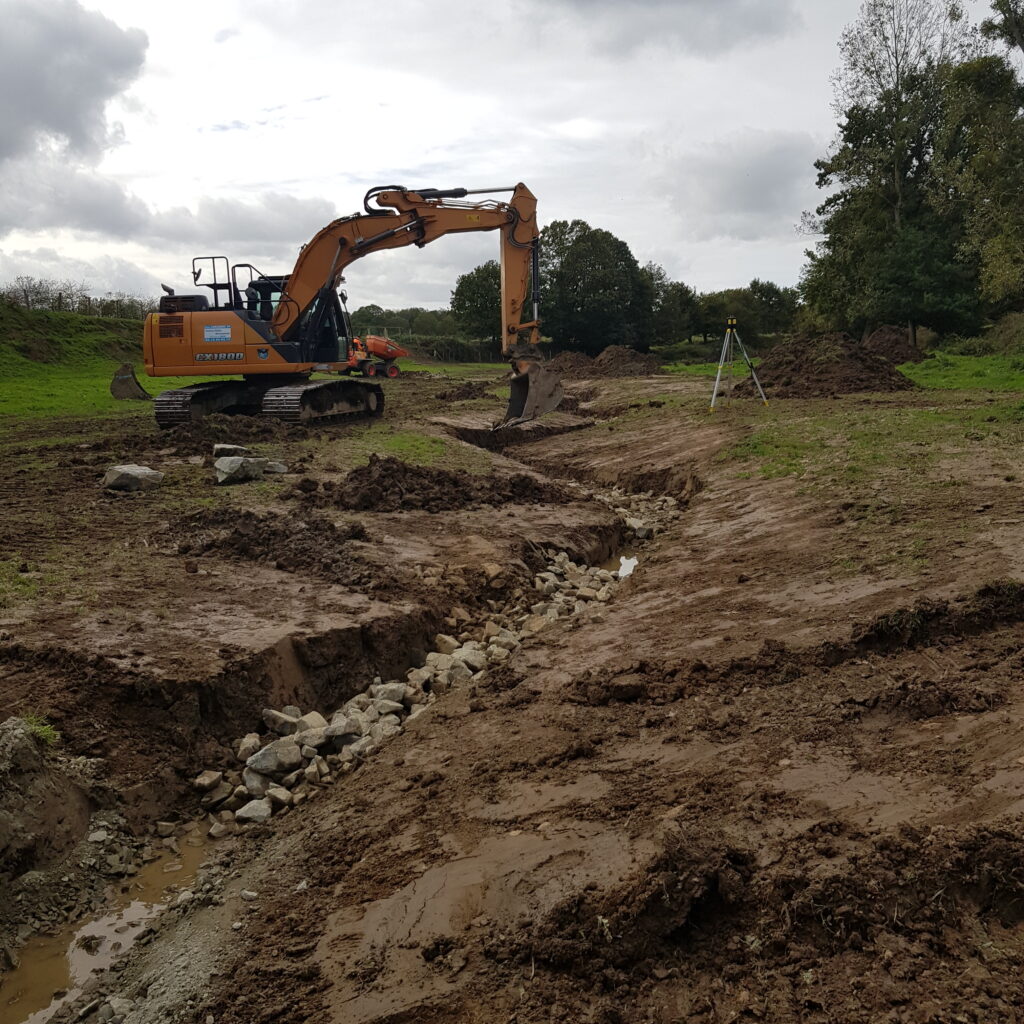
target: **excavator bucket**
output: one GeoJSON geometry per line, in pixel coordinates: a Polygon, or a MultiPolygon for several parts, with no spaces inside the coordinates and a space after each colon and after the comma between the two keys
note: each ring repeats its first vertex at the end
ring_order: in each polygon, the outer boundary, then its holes
{"type": "Polygon", "coordinates": [[[110,385],[110,393],[116,399],[152,400],[152,396],[143,389],[136,376],[133,365],[129,363],[124,363],[116,371],[110,385]]]}
{"type": "Polygon", "coordinates": [[[559,378],[540,363],[532,360],[518,360],[513,363],[513,373],[509,402],[504,419],[496,426],[506,427],[532,420],[556,409],[564,396],[559,378]]]}

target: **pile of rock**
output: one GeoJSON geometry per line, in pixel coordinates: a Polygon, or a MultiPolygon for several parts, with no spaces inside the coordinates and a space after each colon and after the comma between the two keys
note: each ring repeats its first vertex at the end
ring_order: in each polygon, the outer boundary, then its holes
{"type": "Polygon", "coordinates": [[[304,714],[294,705],[278,710],[267,707],[262,714],[267,733],[249,733],[234,745],[236,755],[245,767],[224,771],[206,770],[195,778],[194,786],[201,794],[200,805],[211,814],[210,838],[219,838],[232,832],[235,825],[262,822],[314,798],[320,789],[364,759],[388,739],[402,732],[402,722],[421,710],[430,698],[426,689],[399,681],[384,683],[378,678],[366,693],[356,695],[328,719],[315,710],[304,714]]]}
{"type": "Polygon", "coordinates": [[[627,529],[626,535],[628,540],[647,541],[663,530],[672,522],[677,519],[681,511],[680,502],[674,497],[667,495],[656,495],[650,492],[635,494],[624,492],[620,487],[615,487],[605,494],[598,493],[594,496],[605,501],[623,518],[627,529]]]}

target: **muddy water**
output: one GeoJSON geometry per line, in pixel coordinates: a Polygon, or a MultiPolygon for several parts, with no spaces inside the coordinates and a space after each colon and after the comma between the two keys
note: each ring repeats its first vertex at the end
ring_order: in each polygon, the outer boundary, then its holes
{"type": "Polygon", "coordinates": [[[167,853],[144,867],[113,897],[102,915],[66,927],[54,936],[33,938],[19,952],[21,965],[0,980],[0,1019],[7,1024],[46,1024],[59,1009],[79,996],[83,986],[95,972],[105,970],[130,947],[149,922],[178,892],[191,884],[209,848],[197,832],[181,840],[181,854],[167,853]]]}
{"type": "Polygon", "coordinates": [[[620,580],[631,575],[637,566],[639,561],[639,556],[632,554],[619,554],[602,563],[601,568],[614,572],[618,572],[620,580]]]}

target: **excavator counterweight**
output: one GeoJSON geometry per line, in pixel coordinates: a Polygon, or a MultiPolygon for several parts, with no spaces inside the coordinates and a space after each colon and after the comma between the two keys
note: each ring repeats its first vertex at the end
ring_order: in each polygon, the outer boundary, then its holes
{"type": "MultiPolygon", "coordinates": [[[[538,349],[539,239],[535,198],[523,183],[510,188],[493,190],[374,188],[364,198],[364,212],[337,219],[320,230],[301,250],[290,275],[266,276],[249,264],[228,265],[226,257],[201,257],[193,260],[193,282],[209,289],[212,295],[176,295],[169,289],[145,324],[145,366],[149,376],[242,376],[242,380],[213,381],[164,393],[155,402],[157,422],[166,426],[197,419],[215,410],[256,412],[300,422],[346,415],[380,415],[385,401],[382,388],[371,380],[351,379],[338,381],[310,379],[314,373],[348,374],[356,364],[378,370],[354,337],[338,290],[348,265],[372,253],[413,244],[421,247],[448,233],[497,230],[500,237],[501,269],[502,351],[512,368],[511,400],[499,426],[511,426],[550,412],[561,402],[561,384],[543,365],[538,349]],[[466,198],[492,192],[513,192],[509,201],[466,198]],[[532,277],[532,320],[523,322],[523,310],[532,277]]],[[[394,376],[398,365],[384,354],[385,375],[394,376]]]]}

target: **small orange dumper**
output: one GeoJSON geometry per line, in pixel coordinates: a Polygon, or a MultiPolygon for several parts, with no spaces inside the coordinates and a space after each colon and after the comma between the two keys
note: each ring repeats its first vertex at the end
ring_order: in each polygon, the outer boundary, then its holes
{"type": "Polygon", "coordinates": [[[363,339],[352,337],[347,360],[350,374],[354,372],[369,377],[382,375],[392,379],[399,375],[400,370],[396,359],[409,356],[410,352],[386,337],[374,335],[368,335],[363,339]]]}

